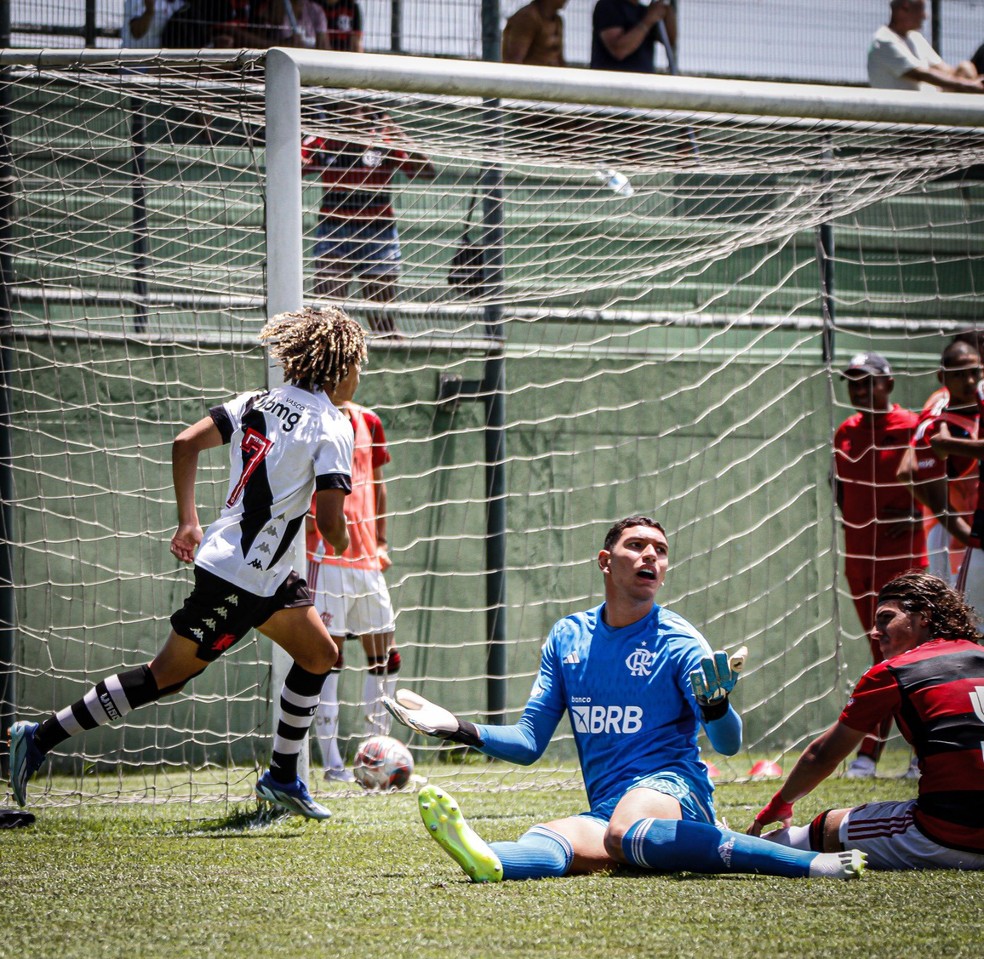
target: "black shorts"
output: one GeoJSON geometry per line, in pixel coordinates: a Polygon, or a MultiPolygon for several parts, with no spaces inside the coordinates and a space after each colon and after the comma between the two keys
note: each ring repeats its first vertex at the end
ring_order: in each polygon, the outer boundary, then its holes
{"type": "Polygon", "coordinates": [[[304,580],[293,570],[272,597],[261,597],[239,588],[196,565],[194,572],[196,585],[182,607],[171,615],[170,622],[175,632],[199,644],[198,658],[210,663],[241,639],[252,629],[262,625],[275,613],[283,609],[313,605],[313,599],[304,580]]]}

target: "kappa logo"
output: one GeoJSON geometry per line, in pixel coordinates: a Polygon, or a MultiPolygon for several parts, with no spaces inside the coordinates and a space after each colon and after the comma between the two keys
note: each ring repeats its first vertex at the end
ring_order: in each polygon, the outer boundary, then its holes
{"type": "Polygon", "coordinates": [[[630,654],[625,661],[631,675],[637,677],[644,677],[649,676],[653,673],[651,668],[655,659],[655,654],[651,651],[640,646],[630,654]]]}
{"type": "Polygon", "coordinates": [[[263,569],[263,565],[259,559],[255,559],[248,565],[252,568],[261,570],[263,569]]]}
{"type": "Polygon", "coordinates": [[[225,602],[234,607],[238,605],[238,598],[235,594],[231,594],[225,598],[225,602]]]}
{"type": "Polygon", "coordinates": [[[216,628],[217,622],[215,619],[209,618],[202,620],[206,626],[212,631],[214,632],[216,628]]]}
{"type": "Polygon", "coordinates": [[[228,611],[226,607],[222,606],[219,606],[214,609],[216,613],[220,618],[224,619],[228,617],[228,611]]]}
{"type": "Polygon", "coordinates": [[[212,649],[215,651],[220,652],[224,651],[230,647],[236,642],[236,638],[234,634],[228,633],[217,638],[212,645],[212,649]]]}
{"type": "Polygon", "coordinates": [[[262,542],[256,546],[257,551],[267,554],[271,554],[271,549],[268,543],[262,542]]]}
{"type": "Polygon", "coordinates": [[[638,706],[596,706],[571,706],[570,710],[575,732],[590,734],[631,734],[638,733],[642,727],[643,709],[638,706]]]}

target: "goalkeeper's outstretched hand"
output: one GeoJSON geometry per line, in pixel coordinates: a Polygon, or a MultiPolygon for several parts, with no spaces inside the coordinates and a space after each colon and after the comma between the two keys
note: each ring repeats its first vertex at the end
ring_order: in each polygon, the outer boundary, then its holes
{"type": "Polygon", "coordinates": [[[475,747],[483,745],[476,727],[472,722],[459,720],[453,713],[407,689],[397,689],[393,698],[383,696],[383,704],[389,713],[400,722],[415,731],[426,735],[475,747]]]}
{"type": "Polygon", "coordinates": [[[701,660],[700,669],[692,671],[689,677],[692,689],[698,704],[702,710],[712,709],[715,713],[723,714],[727,704],[727,698],[737,683],[744,666],[748,651],[746,647],[742,647],[731,656],[724,651],[720,650],[701,660]]]}

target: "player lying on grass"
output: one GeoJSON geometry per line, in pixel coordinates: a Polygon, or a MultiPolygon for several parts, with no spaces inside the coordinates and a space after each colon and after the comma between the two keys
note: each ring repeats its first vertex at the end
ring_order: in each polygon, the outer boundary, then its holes
{"type": "Polygon", "coordinates": [[[474,882],[534,878],[589,872],[625,864],[661,871],[766,873],[779,876],[852,878],[861,874],[865,860],[861,853],[822,854],[790,849],[716,826],[712,785],[697,746],[698,727],[702,724],[714,749],[731,756],[741,747],[742,723],[728,700],[743,664],[744,649],[731,658],[724,652],[713,653],[700,633],[680,616],[654,603],[668,568],[668,543],[663,527],[649,517],[631,516],[612,525],[597,559],[604,579],[605,602],[599,607],[560,619],[547,638],[531,696],[518,723],[508,726],[474,725],[404,689],[386,704],[395,717],[417,731],[469,745],[492,757],[527,765],[542,755],[565,711],[569,714],[590,806],[588,812],[535,826],[515,842],[486,843],[466,824],[454,799],[433,785],[419,793],[420,813],[432,836],[459,864],[474,882]]]}
{"type": "Polygon", "coordinates": [[[779,821],[785,828],[770,833],[765,837],[790,848],[831,852],[845,850],[866,852],[870,867],[880,869],[916,869],[921,868],[984,869],[984,651],[978,643],[977,616],[958,593],[934,575],[912,571],[889,582],[879,591],[875,625],[870,634],[880,645],[884,660],[865,671],[837,722],[813,741],[797,762],[783,786],[756,818],[748,832],[758,836],[765,825],[779,821]],[[916,800],[865,803],[851,809],[826,810],[808,826],[791,827],[793,804],[820,784],[886,716],[894,717],[904,737],[915,750],[921,772],[916,800]]]}
{"type": "Polygon", "coordinates": [[[274,736],[271,766],[255,786],[259,798],[309,818],[324,819],[331,814],[312,800],[305,783],[297,777],[297,759],[318,704],[322,686],[337,657],[337,650],[314,606],[305,582],[293,572],[291,547],[317,490],[317,523],[324,538],[340,553],[349,545],[343,503],[350,486],[353,435],[350,423],[327,398],[342,382],[358,378],[366,352],[363,329],[340,310],[333,308],[278,315],[260,334],[283,369],[286,386],[248,392],[210,410],[208,415],[179,434],[172,447],[172,470],[179,524],[171,541],[170,552],[184,563],[194,562],[195,587],[182,608],[171,616],[171,633],[151,663],[105,678],[78,701],[37,724],[21,720],[10,727],[10,776],[15,799],[22,807],[26,803],[27,783],[48,752],[73,735],[120,718],[134,709],[175,693],[254,628],[282,647],[294,659],[281,692],[282,715],[274,736]],[[195,503],[195,478],[201,452],[228,442],[231,466],[227,500],[219,516],[203,535],[195,503]]]}

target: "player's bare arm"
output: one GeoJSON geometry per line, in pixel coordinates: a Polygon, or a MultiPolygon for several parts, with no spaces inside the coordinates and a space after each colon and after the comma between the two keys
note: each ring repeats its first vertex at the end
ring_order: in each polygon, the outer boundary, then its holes
{"type": "Polygon", "coordinates": [[[952,436],[944,423],[940,427],[939,431],[930,438],[930,444],[933,450],[939,457],[944,458],[950,455],[968,456],[978,459],[984,459],[984,439],[961,438],[952,436]]]}
{"type": "Polygon", "coordinates": [[[349,546],[349,538],[346,518],[344,512],[344,504],[345,492],[339,489],[318,490],[315,510],[318,529],[324,539],[333,549],[338,556],[349,546]]]}
{"type": "Polygon", "coordinates": [[[917,455],[915,449],[911,447],[906,451],[897,473],[898,481],[907,483],[911,489],[914,497],[928,509],[948,532],[964,544],[969,544],[971,531],[969,525],[963,517],[950,511],[948,493],[948,481],[945,476],[921,480],[917,476],[917,455]]]}
{"type": "Polygon", "coordinates": [[[760,835],[764,826],[774,822],[779,822],[788,827],[792,819],[792,807],[795,802],[807,795],[834,772],[840,763],[855,751],[863,739],[865,734],[837,722],[813,741],[801,755],[786,781],[770,802],[758,815],[746,832],[754,836],[760,835]]]}
{"type": "Polygon", "coordinates": [[[203,450],[219,446],[222,442],[221,435],[211,417],[204,417],[196,423],[182,431],[174,440],[172,446],[172,476],[178,515],[178,527],[171,541],[170,552],[184,563],[193,563],[195,551],[201,542],[203,534],[199,521],[195,499],[195,488],[198,462],[200,454],[203,450]]]}

